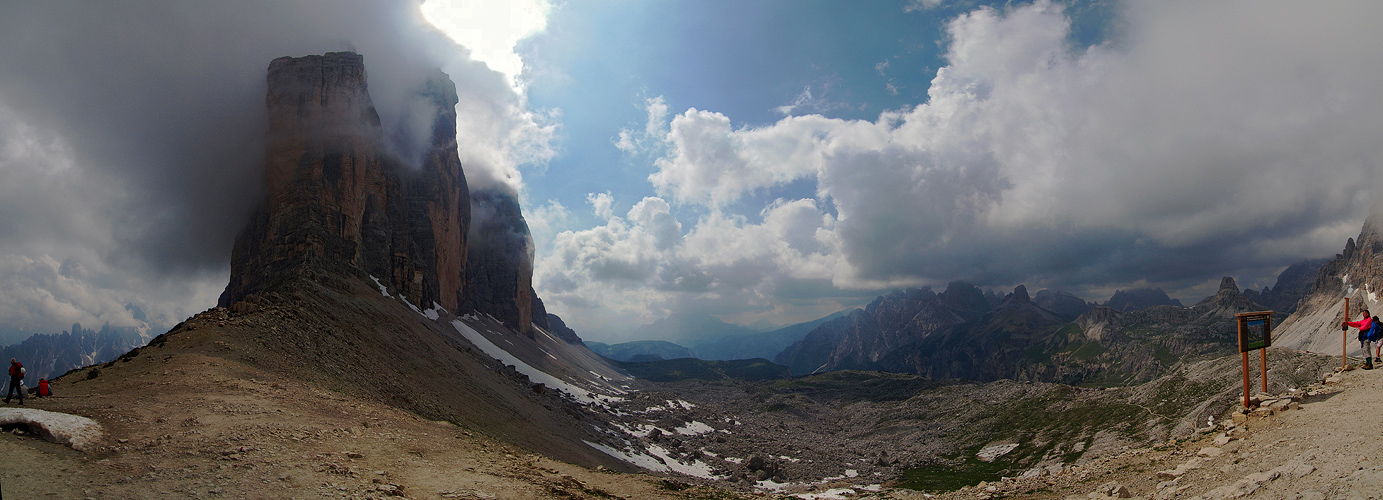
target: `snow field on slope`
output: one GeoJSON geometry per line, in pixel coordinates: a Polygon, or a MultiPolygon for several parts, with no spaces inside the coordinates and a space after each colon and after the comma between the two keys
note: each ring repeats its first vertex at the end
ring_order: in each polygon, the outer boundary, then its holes
{"type": "Polygon", "coordinates": [[[515,370],[527,376],[533,383],[541,383],[550,388],[558,390],[565,394],[570,398],[585,404],[607,404],[611,402],[623,400],[621,398],[596,394],[542,371],[528,364],[497,345],[491,342],[482,334],[457,319],[450,323],[458,332],[488,355],[505,364],[513,366],[515,370]]]}

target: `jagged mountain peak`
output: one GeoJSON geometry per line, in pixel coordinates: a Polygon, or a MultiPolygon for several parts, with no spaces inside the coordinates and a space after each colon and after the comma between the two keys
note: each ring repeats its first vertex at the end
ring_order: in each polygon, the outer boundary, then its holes
{"type": "Polygon", "coordinates": [[[1229,290],[1233,290],[1236,294],[1240,291],[1234,278],[1229,276],[1222,277],[1221,283],[1219,289],[1221,291],[1229,290]]]}
{"type": "Polygon", "coordinates": [[[1018,285],[1010,295],[1005,299],[1005,303],[1013,303],[1017,304],[1032,303],[1031,299],[1025,286],[1023,285],[1018,285]]]}
{"type": "Polygon", "coordinates": [[[1161,288],[1139,288],[1127,290],[1118,290],[1104,305],[1113,309],[1121,311],[1130,311],[1144,309],[1159,305],[1172,305],[1180,307],[1184,305],[1177,299],[1170,298],[1161,288]]]}
{"type": "Polygon", "coordinates": [[[473,311],[493,316],[512,329],[532,336],[531,326],[547,327],[546,311],[532,290],[531,240],[516,199],[485,191],[471,193],[460,163],[455,126],[457,97],[455,84],[439,69],[418,82],[407,112],[419,114],[406,122],[431,124],[429,132],[384,130],[368,90],[364,57],[352,52],[334,52],[321,55],[277,58],[270,63],[266,77],[268,122],[264,168],[265,195],[248,224],[237,237],[232,254],[230,280],[218,303],[224,307],[283,286],[286,282],[323,273],[373,280],[421,309],[442,308],[462,315],[473,311]],[[472,213],[478,206],[482,215],[472,228],[472,213]]]}

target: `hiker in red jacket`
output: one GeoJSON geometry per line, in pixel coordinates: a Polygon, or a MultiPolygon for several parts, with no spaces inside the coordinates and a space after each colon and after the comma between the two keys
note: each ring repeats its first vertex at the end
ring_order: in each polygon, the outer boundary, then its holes
{"type": "Polygon", "coordinates": [[[1373,357],[1368,356],[1374,352],[1373,345],[1374,342],[1366,337],[1366,334],[1372,325],[1373,321],[1367,308],[1362,308],[1361,315],[1361,320],[1352,322],[1345,322],[1342,326],[1342,330],[1346,330],[1350,327],[1358,328],[1360,333],[1359,338],[1366,358],[1362,369],[1369,370],[1373,369],[1373,357]]]}
{"type": "Polygon", "coordinates": [[[20,385],[25,373],[24,367],[16,359],[12,358],[9,369],[10,381],[8,390],[4,402],[8,404],[13,394],[17,392],[19,396],[19,404],[24,405],[25,394],[20,385]]]}

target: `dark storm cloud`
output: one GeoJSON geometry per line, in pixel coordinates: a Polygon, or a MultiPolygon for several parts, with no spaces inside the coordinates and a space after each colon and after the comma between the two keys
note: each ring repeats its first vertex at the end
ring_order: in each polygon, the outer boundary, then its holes
{"type": "MultiPolygon", "coordinates": [[[[503,76],[465,58],[465,52],[423,22],[415,1],[182,2],[6,2],[0,5],[0,152],[0,278],[8,287],[0,296],[0,325],[70,325],[72,321],[131,321],[122,304],[132,300],[169,322],[213,304],[215,293],[224,283],[232,242],[261,191],[266,70],[271,59],[353,49],[364,56],[372,98],[386,127],[418,128],[409,111],[424,78],[441,66],[462,86],[461,102],[488,120],[520,107],[503,76]],[[88,272],[72,278],[54,273],[59,262],[76,262],[88,272]]],[[[488,159],[505,157],[483,144],[462,152],[469,173],[481,179],[505,176],[483,173],[488,159]]],[[[480,125],[461,123],[466,130],[483,129],[480,125]]],[[[500,123],[497,135],[509,129],[500,123]]]]}
{"type": "MultiPolygon", "coordinates": [[[[419,31],[414,7],[406,2],[302,2],[222,3],[150,2],[114,4],[112,3],[7,3],[0,21],[0,43],[7,55],[0,63],[0,100],[9,121],[34,128],[33,134],[63,142],[65,158],[108,205],[88,214],[113,229],[113,244],[99,252],[117,262],[149,267],[154,272],[224,266],[232,241],[256,195],[261,175],[265,68],[274,57],[355,49],[366,56],[372,90],[378,96],[398,95],[400,82],[388,77],[417,75],[435,58],[419,31]]],[[[51,193],[44,209],[81,211],[91,192],[51,193]]],[[[385,109],[394,99],[382,97],[377,104],[385,109]]],[[[38,223],[37,230],[63,225],[38,223]]],[[[11,233],[4,236],[42,237],[11,233]]]]}

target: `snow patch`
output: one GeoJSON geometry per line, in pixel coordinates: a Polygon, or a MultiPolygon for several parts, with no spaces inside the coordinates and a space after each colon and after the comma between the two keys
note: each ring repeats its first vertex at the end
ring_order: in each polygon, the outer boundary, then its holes
{"type": "Polygon", "coordinates": [[[976,455],[979,460],[986,462],[992,462],[998,458],[1010,452],[1018,447],[1019,443],[1006,443],[987,446],[980,450],[976,455]]]}
{"type": "Polygon", "coordinates": [[[100,424],[88,418],[70,414],[32,409],[2,408],[0,412],[0,425],[24,424],[32,431],[37,433],[48,441],[69,446],[75,450],[85,452],[90,450],[104,436],[104,430],[100,424]]]}
{"type": "Polygon", "coordinates": [[[845,472],[846,477],[850,478],[854,478],[859,476],[859,474],[857,470],[851,469],[846,469],[845,472]]]}
{"type": "Polygon", "coordinates": [[[657,472],[666,472],[671,470],[656,458],[648,455],[630,450],[621,451],[606,445],[583,440],[584,443],[610,456],[632,464],[644,469],[657,472]]]}
{"type": "Polygon", "coordinates": [[[431,308],[423,312],[424,316],[434,321],[438,320],[440,316],[439,312],[446,312],[438,303],[434,302],[431,308]]]}
{"type": "Polygon", "coordinates": [[[650,445],[648,450],[650,454],[661,459],[664,464],[674,472],[694,477],[706,479],[723,479],[714,475],[710,466],[699,460],[694,460],[690,463],[680,461],[667,450],[657,445],[650,445]]]}
{"type": "Polygon", "coordinates": [[[699,478],[716,480],[724,478],[713,474],[710,466],[699,460],[695,460],[689,463],[681,461],[672,456],[668,450],[656,445],[650,446],[646,453],[629,449],[621,450],[602,444],[583,440],[583,443],[611,456],[650,471],[661,472],[674,472],[685,475],[699,478]]]}
{"type": "Polygon", "coordinates": [[[410,301],[403,295],[401,294],[397,297],[411,309],[420,315],[424,313],[418,306],[414,304],[410,301]]]}
{"type": "Polygon", "coordinates": [[[380,282],[377,278],[371,275],[369,277],[375,284],[378,288],[380,292],[384,297],[388,298],[392,298],[390,294],[387,291],[386,287],[382,284],[380,282]]]}
{"type": "Polygon", "coordinates": [[[613,425],[629,435],[641,438],[645,438],[651,435],[654,430],[656,430],[663,434],[671,434],[671,433],[654,425],[646,424],[641,424],[636,427],[637,428],[631,429],[619,423],[611,423],[613,425]]]}
{"type": "Polygon", "coordinates": [[[595,394],[540,370],[530,365],[491,342],[483,335],[459,320],[454,320],[450,323],[458,332],[488,355],[508,365],[514,366],[517,371],[529,377],[530,381],[543,384],[549,388],[559,390],[573,400],[586,404],[600,403],[605,404],[616,401],[622,401],[624,398],[595,394]]]}
{"type": "Polygon", "coordinates": [[[691,421],[680,427],[675,428],[675,431],[679,434],[687,436],[694,436],[711,432],[713,432],[715,429],[706,424],[696,421],[691,421]]]}
{"type": "Polygon", "coordinates": [[[744,459],[736,457],[725,457],[724,460],[731,463],[738,464],[742,464],[744,460],[744,459]]]}

